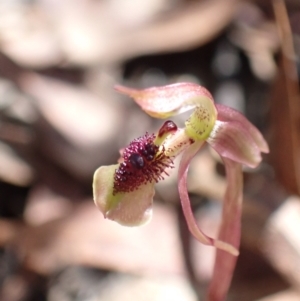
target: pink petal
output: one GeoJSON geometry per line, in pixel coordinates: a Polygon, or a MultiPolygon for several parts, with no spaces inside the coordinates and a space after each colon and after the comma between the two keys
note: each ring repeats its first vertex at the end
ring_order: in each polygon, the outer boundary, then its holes
{"type": "Polygon", "coordinates": [[[138,226],[144,224],[150,220],[152,215],[152,204],[154,193],[154,183],[150,183],[141,186],[137,189],[131,192],[125,193],[118,193],[113,195],[114,174],[119,165],[118,164],[110,166],[103,166],[96,170],[94,177],[93,187],[94,201],[96,205],[106,218],[115,221],[124,226],[138,226]]]}
{"type": "Polygon", "coordinates": [[[216,105],[218,112],[218,120],[223,121],[229,122],[230,121],[235,121],[240,123],[248,132],[258,147],[261,152],[268,153],[269,149],[268,145],[259,130],[250,122],[249,122],[247,118],[239,112],[229,107],[220,104],[216,104],[216,105]]]}
{"type": "MultiPolygon", "coordinates": [[[[193,83],[179,83],[160,87],[154,87],[146,89],[140,90],[130,88],[119,85],[115,85],[115,89],[119,92],[129,96],[133,98],[139,106],[151,116],[158,118],[166,118],[170,116],[184,112],[193,108],[198,104],[213,103],[213,99],[210,93],[205,88],[193,83]]],[[[215,109],[215,116],[217,113],[215,109]]]]}
{"type": "MultiPolygon", "coordinates": [[[[242,192],[243,188],[243,181],[242,168],[240,164],[230,160],[231,159],[223,159],[226,170],[227,186],[223,206],[222,221],[218,238],[223,241],[225,241],[233,246],[238,250],[240,242],[242,201],[243,196],[242,192]]],[[[225,300],[229,288],[236,263],[237,257],[221,250],[217,250],[213,276],[208,291],[208,300],[213,301],[221,301],[225,300]]]]}
{"type": "Polygon", "coordinates": [[[204,142],[200,141],[193,144],[184,152],[180,163],[178,175],[179,175],[179,184],[178,182],[179,191],[183,212],[188,225],[190,231],[194,236],[197,240],[204,244],[214,246],[218,248],[226,251],[234,255],[238,255],[238,250],[231,245],[220,240],[217,240],[210,237],[203,233],[197,224],[192,211],[190,202],[187,190],[187,174],[189,165],[192,159],[202,146],[204,142]]]}
{"type": "Polygon", "coordinates": [[[209,137],[207,141],[221,156],[246,165],[250,167],[256,167],[261,161],[261,154],[260,150],[254,140],[252,136],[244,125],[237,121],[233,121],[225,122],[217,120],[214,128],[209,137]]]}

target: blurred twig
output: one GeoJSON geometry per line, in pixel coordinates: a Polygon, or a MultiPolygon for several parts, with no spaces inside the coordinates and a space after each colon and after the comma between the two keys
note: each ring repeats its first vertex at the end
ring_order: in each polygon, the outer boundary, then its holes
{"type": "Polygon", "coordinates": [[[273,5],[275,16],[281,42],[281,47],[280,68],[277,80],[274,84],[274,92],[271,104],[271,109],[273,121],[274,139],[274,147],[271,147],[273,155],[274,164],[277,168],[279,178],[287,189],[294,193],[300,193],[300,162],[299,151],[300,147],[299,124],[300,118],[299,114],[300,110],[300,99],[297,72],[295,62],[295,55],[290,25],[288,16],[284,1],[280,0],[274,0],[273,5]]]}

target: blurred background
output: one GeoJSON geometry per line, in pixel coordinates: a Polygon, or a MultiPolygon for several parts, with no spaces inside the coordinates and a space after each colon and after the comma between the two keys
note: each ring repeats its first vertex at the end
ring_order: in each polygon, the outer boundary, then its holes
{"type": "MultiPolygon", "coordinates": [[[[196,82],[209,89],[217,102],[233,107],[245,114],[262,132],[270,145],[271,151],[256,170],[245,170],[245,182],[241,250],[228,299],[232,301],[293,301],[300,300],[300,130],[299,62],[300,50],[300,0],[263,0],[257,1],[225,0],[0,0],[0,300],[7,301],[98,301],[135,300],[146,301],[179,300],[192,301],[201,300],[211,277],[214,259],[214,248],[202,246],[191,238],[182,215],[177,192],[176,169],[169,178],[157,185],[153,219],[148,225],[138,228],[127,228],[103,219],[92,200],[92,176],[97,167],[116,163],[119,156],[118,151],[134,138],[157,131],[163,122],[146,116],[131,100],[114,92],[113,85],[120,84],[141,88],[185,81],[196,82]]],[[[192,162],[188,181],[191,200],[200,225],[209,234],[217,236],[225,184],[224,170],[217,157],[209,148],[204,148],[192,162]]],[[[182,125],[187,115],[174,118],[178,126],[182,125]]]]}

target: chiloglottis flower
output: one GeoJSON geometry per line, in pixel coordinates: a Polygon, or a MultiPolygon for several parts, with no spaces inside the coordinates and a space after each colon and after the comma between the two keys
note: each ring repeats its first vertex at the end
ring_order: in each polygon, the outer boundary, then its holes
{"type": "Polygon", "coordinates": [[[240,227],[243,183],[242,178],[242,164],[254,169],[262,160],[261,153],[269,151],[268,146],[258,129],[253,125],[240,113],[228,107],[214,103],[212,96],[205,88],[193,83],[179,83],[160,87],[156,87],[140,90],[119,86],[114,87],[117,91],[130,97],[149,115],[156,118],[166,119],[186,111],[193,110],[183,128],[178,128],[176,124],[169,119],[165,122],[156,134],[147,134],[134,140],[125,148],[121,152],[121,157],[118,164],[110,166],[102,166],[95,172],[93,186],[94,200],[96,205],[105,217],[127,226],[136,226],[146,223],[151,217],[154,192],[154,185],[168,175],[168,169],[173,167],[173,160],[182,152],[178,175],[178,188],[183,211],[190,231],[197,240],[204,244],[214,246],[218,249],[217,254],[214,274],[209,292],[209,300],[224,300],[228,289],[238,253],[240,238],[240,227]],[[222,219],[218,238],[209,237],[198,227],[192,211],[187,189],[187,173],[190,162],[205,142],[218,152],[224,163],[227,180],[227,188],[224,197],[222,219]]]}

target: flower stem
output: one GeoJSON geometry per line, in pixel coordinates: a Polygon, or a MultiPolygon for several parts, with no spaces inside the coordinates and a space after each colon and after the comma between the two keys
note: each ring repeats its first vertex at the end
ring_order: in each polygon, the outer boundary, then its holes
{"type": "MultiPolygon", "coordinates": [[[[243,182],[242,165],[229,159],[223,158],[226,170],[227,186],[224,198],[222,217],[222,221],[219,234],[219,240],[225,241],[233,246],[237,249],[239,248],[241,227],[241,217],[243,192],[243,182]]],[[[213,275],[208,291],[208,295],[207,300],[212,301],[221,301],[225,300],[232,278],[236,263],[237,257],[218,249],[217,251],[213,275]]]]}

